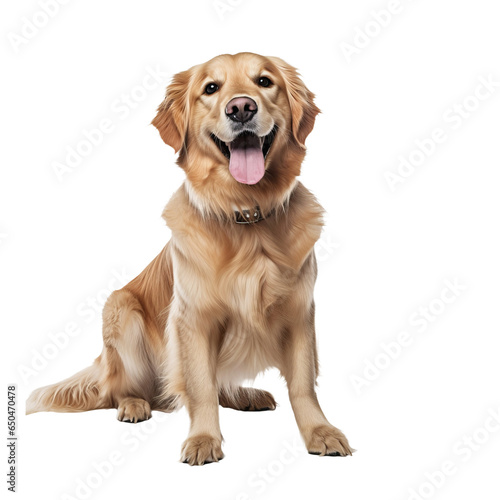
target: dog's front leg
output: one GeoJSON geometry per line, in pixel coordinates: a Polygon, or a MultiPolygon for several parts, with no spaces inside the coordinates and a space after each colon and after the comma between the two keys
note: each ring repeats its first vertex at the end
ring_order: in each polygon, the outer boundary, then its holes
{"type": "Polygon", "coordinates": [[[289,325],[287,346],[284,353],[283,366],[281,370],[287,382],[290,400],[298,426],[309,453],[319,455],[342,456],[353,454],[347,439],[341,431],[328,422],[319,404],[315,390],[315,382],[317,375],[317,360],[314,321],[314,303],[305,309],[301,307],[294,310],[295,321],[289,325]]]}
{"type": "Polygon", "coordinates": [[[221,447],[222,438],[219,422],[219,411],[218,390],[216,380],[216,368],[218,337],[219,333],[216,325],[211,325],[206,319],[202,319],[196,311],[184,310],[183,315],[176,315],[170,334],[176,335],[173,344],[176,344],[176,360],[177,368],[173,385],[179,387],[190,417],[190,431],[188,437],[183,445],[181,460],[191,465],[201,465],[221,460],[224,456],[221,447]]]}

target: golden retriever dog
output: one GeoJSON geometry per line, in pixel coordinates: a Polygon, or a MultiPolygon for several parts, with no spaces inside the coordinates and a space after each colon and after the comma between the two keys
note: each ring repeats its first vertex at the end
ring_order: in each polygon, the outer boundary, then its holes
{"type": "Polygon", "coordinates": [[[123,288],[111,294],[103,310],[103,350],[92,366],[61,382],[34,391],[27,401],[27,413],[43,411],[75,412],[117,407],[119,420],[136,423],[151,417],[152,410],[169,412],[185,404],[190,417],[190,432],[182,448],[181,460],[193,466],[223,459],[218,405],[244,411],[275,410],[274,396],[265,391],[240,385],[270,367],[277,367],[286,381],[296,422],[310,454],[340,456],[353,453],[344,434],[328,422],[320,407],[315,390],[318,367],[315,333],[313,289],[317,273],[314,246],[321,233],[323,210],[311,193],[297,180],[305,153],[305,140],[313,128],[319,109],[295,69],[279,58],[241,53],[234,55],[222,55],[174,76],[153,122],[165,143],[179,153],[177,163],[185,172],[187,178],[168,203],[162,215],[171,231],[171,240],[143,272],[123,288]]]}

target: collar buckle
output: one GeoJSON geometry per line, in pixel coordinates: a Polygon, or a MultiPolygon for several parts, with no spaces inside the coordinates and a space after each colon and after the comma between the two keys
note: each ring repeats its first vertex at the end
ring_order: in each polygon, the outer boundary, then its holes
{"type": "Polygon", "coordinates": [[[235,217],[235,222],[238,224],[249,224],[258,222],[266,218],[263,216],[259,206],[256,206],[250,209],[245,209],[241,211],[234,211],[235,217]]]}

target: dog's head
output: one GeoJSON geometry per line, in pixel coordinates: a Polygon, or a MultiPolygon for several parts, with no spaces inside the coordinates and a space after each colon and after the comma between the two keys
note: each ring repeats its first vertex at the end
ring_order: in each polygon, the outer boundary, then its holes
{"type": "Polygon", "coordinates": [[[160,106],[153,123],[158,129],[163,140],[180,153],[178,164],[186,170],[189,179],[193,184],[221,183],[238,190],[233,184],[254,185],[263,188],[280,175],[282,185],[286,179],[292,181],[300,172],[300,164],[304,155],[306,138],[312,129],[319,110],[313,102],[314,96],[306,87],[299,77],[295,69],[279,58],[261,56],[249,53],[241,53],[234,55],[223,55],[176,75],[167,90],[165,99],[160,106]]]}

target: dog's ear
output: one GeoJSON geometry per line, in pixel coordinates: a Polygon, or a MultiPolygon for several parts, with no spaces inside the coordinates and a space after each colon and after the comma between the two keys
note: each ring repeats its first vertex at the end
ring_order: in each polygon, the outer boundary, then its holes
{"type": "Polygon", "coordinates": [[[188,125],[189,107],[189,101],[188,96],[192,70],[188,70],[175,75],[171,83],[167,88],[165,98],[158,108],[157,114],[152,123],[158,130],[165,143],[173,148],[176,153],[180,150],[185,140],[188,125]]]}
{"type": "Polygon", "coordinates": [[[285,83],[287,95],[292,115],[292,132],[295,139],[302,148],[305,148],[305,140],[314,127],[315,119],[320,110],[314,103],[314,99],[315,95],[307,88],[301,79],[296,69],[281,59],[276,57],[268,58],[273,62],[280,72],[285,83]]]}

